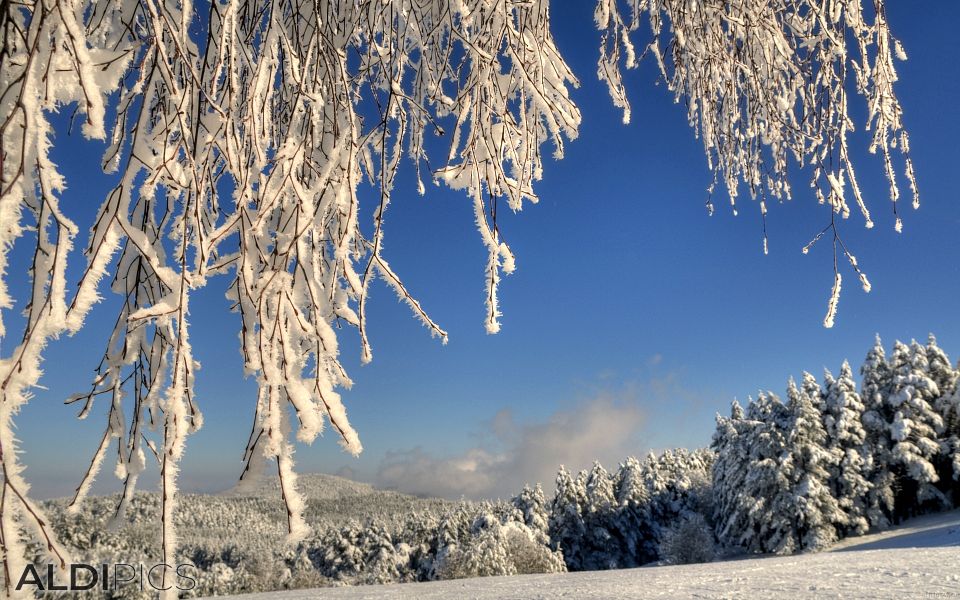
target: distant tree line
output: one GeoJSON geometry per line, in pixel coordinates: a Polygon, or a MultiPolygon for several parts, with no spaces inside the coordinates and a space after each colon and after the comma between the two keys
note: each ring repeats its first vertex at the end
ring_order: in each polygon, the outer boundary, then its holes
{"type": "Polygon", "coordinates": [[[573,475],[560,466],[555,496],[548,501],[540,485],[528,486],[508,501],[462,503],[439,514],[426,511],[413,515],[393,530],[374,523],[332,528],[301,543],[297,550],[284,558],[292,581],[304,581],[318,575],[325,580],[342,583],[374,583],[422,581],[468,577],[633,567],[655,561],[686,562],[713,558],[714,536],[705,516],[712,512],[711,471],[714,451],[677,449],[642,459],[628,458],[613,475],[599,464],[573,475]],[[687,539],[700,539],[697,548],[688,548],[687,539]]]}

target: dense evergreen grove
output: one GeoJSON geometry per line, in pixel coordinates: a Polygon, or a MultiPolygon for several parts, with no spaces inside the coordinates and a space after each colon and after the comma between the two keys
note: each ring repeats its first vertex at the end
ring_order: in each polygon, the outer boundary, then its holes
{"type": "MultiPolygon", "coordinates": [[[[710,449],[670,450],[641,459],[627,458],[612,474],[596,462],[591,469],[574,474],[560,466],[554,496],[548,500],[539,485],[525,488],[509,501],[481,502],[422,500],[333,478],[316,479],[305,514],[316,533],[293,548],[281,544],[283,511],[274,497],[185,496],[177,520],[186,537],[178,552],[181,561],[195,565],[199,574],[196,595],[332,585],[418,581],[476,576],[626,568],[654,562],[677,563],[710,561],[719,553],[788,553],[825,548],[840,538],[895,524],[913,515],[960,505],[960,395],[957,371],[931,335],[926,345],[896,343],[888,359],[879,337],[861,367],[859,391],[851,364],[844,362],[836,375],[826,371],[821,382],[808,373],[788,382],[784,400],[770,392],[760,393],[744,407],[734,401],[729,416],[719,416],[710,449]]],[[[156,547],[159,500],[155,494],[137,494],[121,530],[105,529],[113,501],[92,498],[82,516],[67,515],[57,501],[48,504],[56,528],[84,562],[157,562],[160,558],[156,547]]],[[[115,593],[115,597],[151,597],[130,586],[115,593]]]]}
{"type": "Polygon", "coordinates": [[[897,523],[913,515],[960,505],[960,394],[957,389],[958,373],[932,335],[926,345],[896,343],[888,359],[878,337],[861,368],[862,384],[858,393],[851,366],[845,361],[836,377],[827,370],[822,383],[806,372],[800,386],[790,381],[785,403],[772,393],[760,393],[745,409],[734,402],[730,417],[718,417],[712,448],[718,454],[712,477],[717,537],[726,546],[745,547],[748,551],[785,553],[825,547],[838,538],[897,523]]]}

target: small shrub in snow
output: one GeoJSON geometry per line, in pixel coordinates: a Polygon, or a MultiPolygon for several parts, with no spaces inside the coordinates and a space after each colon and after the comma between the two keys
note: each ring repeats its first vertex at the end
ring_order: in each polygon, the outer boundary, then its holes
{"type": "Polygon", "coordinates": [[[682,518],[664,532],[660,547],[660,553],[663,561],[668,564],[687,564],[707,562],[714,560],[716,554],[712,529],[702,515],[694,513],[682,518]]]}

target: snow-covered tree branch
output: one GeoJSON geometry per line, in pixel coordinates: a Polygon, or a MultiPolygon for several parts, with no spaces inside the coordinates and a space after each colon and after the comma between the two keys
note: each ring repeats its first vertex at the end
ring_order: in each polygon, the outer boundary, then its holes
{"type": "Polygon", "coordinates": [[[631,107],[623,81],[622,67],[635,68],[639,59],[633,37],[646,19],[653,39],[643,45],[642,55],[651,54],[676,101],[685,103],[689,123],[701,141],[714,179],[710,193],[720,181],[725,185],[734,214],[741,182],[746,185],[752,198],[757,199],[764,223],[763,248],[767,252],[766,218],[769,200],[791,199],[791,167],[810,167],[810,185],[819,204],[830,207],[829,224],[803,249],[803,253],[828,232],[833,242],[835,280],[823,326],[833,326],[840,292],[839,256],[846,258],[866,292],[871,284],[840,237],[837,218],[848,219],[853,203],[869,229],[875,224],[860,187],[850,153],[850,133],[856,130],[850,96],[860,95],[867,104],[865,130],[870,131],[869,152],[882,155],[897,232],[903,228],[897,205],[900,195],[893,155],[896,149],[901,154],[914,208],[919,208],[919,196],[900,104],[893,88],[897,78],[894,59],[906,60],[906,52],[890,31],[883,0],[872,1],[872,11],[865,11],[860,0],[597,0],[595,23],[603,35],[597,76],[606,83],[615,106],[622,107],[624,123],[630,121],[631,107]]]}
{"type": "MultiPolygon", "coordinates": [[[[298,417],[297,439],[310,443],[321,431],[326,416],[352,454],[362,450],[336,390],[351,385],[340,363],[335,325],[346,323],[359,329],[365,362],[372,356],[365,325],[366,300],[371,279],[380,275],[437,337],[447,336],[408,291],[382,254],[383,223],[401,159],[409,156],[418,172],[428,161],[426,136],[451,131],[447,161],[431,176],[469,194],[489,257],[487,272],[487,330],[497,331],[496,281],[513,267],[513,257],[497,230],[493,207],[500,196],[516,211],[524,200],[536,200],[532,182],[542,174],[541,146],[550,139],[560,155],[563,136],[575,136],[580,117],[567,92],[574,79],[551,40],[547,3],[481,2],[214,2],[202,11],[188,3],[146,1],[113,3],[49,2],[4,5],[3,254],[30,229],[38,232],[30,314],[22,347],[4,362],[4,548],[8,573],[18,573],[22,546],[16,522],[28,512],[42,537],[49,537],[19,478],[9,418],[39,379],[40,352],[48,339],[80,327],[109,265],[114,272],[112,288],[125,299],[90,393],[73,397],[86,417],[96,397],[112,398],[105,433],[72,504],[78,507],[115,442],[118,474],[125,484],[117,514],[121,516],[145,464],[146,430],[162,422],[163,550],[164,562],[174,565],[177,468],[187,434],[203,423],[192,393],[196,365],[189,340],[189,301],[211,276],[227,272],[234,278],[229,297],[240,321],[242,355],[247,372],[259,379],[260,391],[242,479],[247,481],[268,457],[279,468],[292,539],[306,534],[293,468],[287,405],[298,417]],[[109,140],[103,169],[120,172],[119,183],[104,201],[90,233],[86,269],[75,297],[66,295],[65,266],[77,228],[59,213],[56,195],[64,184],[46,155],[54,133],[45,114],[74,101],[85,116],[84,135],[109,140]],[[372,234],[364,235],[358,209],[363,179],[371,180],[377,193],[372,234]],[[123,400],[131,395],[134,403],[127,427],[123,400]],[[199,23],[206,33],[205,40],[191,33],[199,23]],[[113,124],[103,122],[110,104],[113,124]]],[[[4,287],[3,307],[13,306],[4,287]]]]}

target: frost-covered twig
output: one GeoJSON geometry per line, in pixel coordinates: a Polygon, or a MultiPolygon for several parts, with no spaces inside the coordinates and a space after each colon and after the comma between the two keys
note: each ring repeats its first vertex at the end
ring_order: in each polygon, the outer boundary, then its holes
{"type": "MultiPolygon", "coordinates": [[[[893,58],[907,59],[902,47],[889,31],[884,0],[873,0],[867,11],[858,0],[596,0],[595,25],[603,34],[597,75],[606,82],[615,105],[623,109],[625,122],[631,115],[620,70],[637,66],[633,37],[646,19],[653,39],[644,49],[652,55],[676,101],[686,103],[689,123],[701,139],[715,181],[724,181],[734,213],[741,184],[745,184],[752,197],[789,199],[792,192],[789,179],[791,162],[812,168],[811,185],[819,202],[844,219],[851,213],[845,189],[848,183],[867,229],[875,224],[861,191],[849,152],[849,133],[854,131],[849,96],[853,91],[867,102],[866,130],[872,130],[868,150],[882,155],[897,232],[903,227],[897,207],[899,196],[892,154],[898,148],[903,157],[904,171],[913,195],[913,207],[919,207],[919,197],[900,105],[893,87],[897,79],[893,58]]],[[[849,251],[843,249],[867,290],[869,285],[849,251]]],[[[766,202],[761,202],[766,250],[766,202]]],[[[836,284],[830,306],[836,306],[836,284]]],[[[835,234],[838,224],[830,220],[835,234]]]]}

